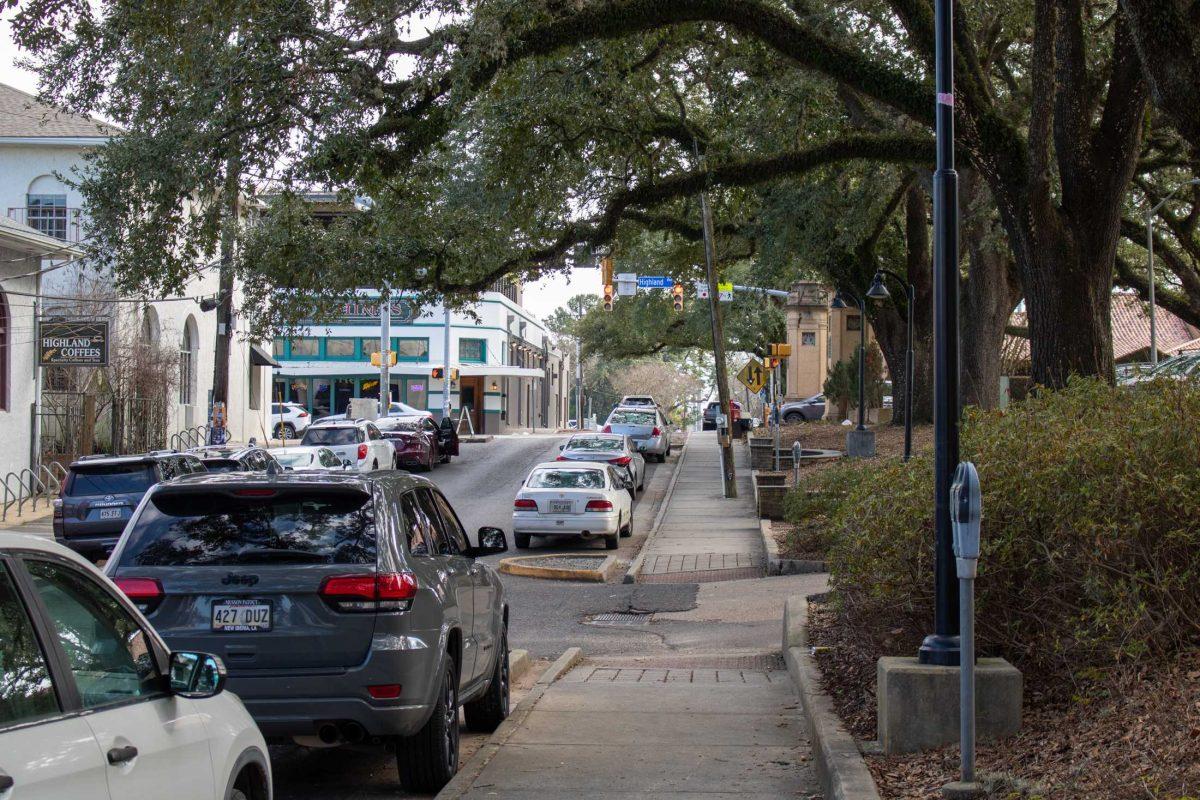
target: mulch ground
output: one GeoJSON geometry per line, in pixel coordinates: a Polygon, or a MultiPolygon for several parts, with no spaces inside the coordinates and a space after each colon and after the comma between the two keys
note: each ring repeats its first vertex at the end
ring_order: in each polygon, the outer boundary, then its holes
{"type": "MultiPolygon", "coordinates": [[[[846,446],[846,434],[849,428],[833,422],[817,421],[781,426],[781,441],[785,448],[798,440],[805,449],[827,449],[844,451],[846,446]]],[[[876,446],[878,457],[901,457],[903,453],[904,426],[887,425],[867,426],[876,433],[876,446]]],[[[913,453],[932,452],[933,444],[933,430],[931,424],[913,426],[913,453]]],[[[802,483],[806,478],[835,464],[837,460],[812,459],[803,462],[800,471],[802,483]]],[[[758,435],[766,435],[766,429],[758,429],[758,435]]],[[[789,486],[792,479],[789,469],[789,486]]]]}
{"type": "MultiPolygon", "coordinates": [[[[1193,800],[1200,795],[1200,652],[1195,651],[1154,668],[1126,669],[1088,675],[1049,689],[1053,694],[1027,684],[1022,732],[1003,741],[980,744],[977,755],[978,769],[992,800],[1134,800],[1193,800]]],[[[809,641],[822,672],[824,686],[851,734],[863,742],[875,739],[875,663],[881,654],[915,653],[920,637],[916,630],[893,629],[878,645],[856,630],[829,604],[810,604],[809,641]]],[[[868,755],[866,761],[884,798],[899,800],[929,800],[940,796],[940,786],[958,777],[957,745],[907,756],[868,755]]]]}

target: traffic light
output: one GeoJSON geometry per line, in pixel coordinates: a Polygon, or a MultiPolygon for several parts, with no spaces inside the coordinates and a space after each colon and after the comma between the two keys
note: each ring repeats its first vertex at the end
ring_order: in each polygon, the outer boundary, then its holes
{"type": "Polygon", "coordinates": [[[771,343],[769,352],[772,357],[779,358],[789,358],[792,354],[792,348],[790,344],[786,343],[771,343]]]}
{"type": "MultiPolygon", "coordinates": [[[[436,380],[441,380],[444,378],[445,372],[444,368],[440,367],[435,367],[431,369],[431,379],[436,380]]],[[[459,378],[459,370],[456,368],[450,368],[450,378],[451,382],[456,382],[459,378]]]]}
{"type": "Polygon", "coordinates": [[[683,289],[682,284],[676,283],[671,288],[673,307],[674,312],[681,312],[684,310],[683,289]]]}
{"type": "Polygon", "coordinates": [[[612,284],[606,284],[604,287],[603,302],[603,307],[605,311],[612,311],[613,307],[614,293],[612,284]]]}
{"type": "Polygon", "coordinates": [[[602,276],[602,284],[606,286],[612,283],[613,275],[613,260],[610,254],[600,258],[600,265],[602,276]]]}

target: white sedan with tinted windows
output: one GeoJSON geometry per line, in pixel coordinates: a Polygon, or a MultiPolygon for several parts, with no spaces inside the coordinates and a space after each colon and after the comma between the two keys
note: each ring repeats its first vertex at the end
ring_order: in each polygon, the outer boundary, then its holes
{"type": "Polygon", "coordinates": [[[632,500],[630,492],[632,480],[625,469],[608,463],[580,461],[543,463],[533,467],[514,500],[513,527],[515,545],[519,548],[528,548],[533,537],[581,536],[588,539],[603,538],[607,549],[618,549],[619,537],[632,535],[632,500]]]}

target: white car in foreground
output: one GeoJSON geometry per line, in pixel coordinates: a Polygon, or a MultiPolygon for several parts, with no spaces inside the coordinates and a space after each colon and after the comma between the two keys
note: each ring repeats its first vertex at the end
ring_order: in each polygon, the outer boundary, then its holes
{"type": "MultiPolygon", "coordinates": [[[[126,595],[83,558],[43,537],[0,533],[0,684],[0,797],[30,800],[95,800],[103,798],[168,798],[178,800],[271,800],[271,769],[265,740],[236,695],[224,693],[225,667],[215,655],[170,650],[126,595]]],[[[121,589],[132,597],[145,593],[153,579],[132,579],[121,589]]]]}
{"type": "Polygon", "coordinates": [[[542,463],[533,468],[514,500],[513,523],[514,541],[517,548],[528,548],[533,535],[549,537],[569,535],[589,538],[603,538],[607,549],[617,549],[619,536],[632,536],[632,479],[624,468],[601,462],[573,461],[542,463]]]}
{"type": "Polygon", "coordinates": [[[284,469],[290,471],[345,471],[351,468],[328,447],[302,446],[274,448],[268,451],[284,469]]]}

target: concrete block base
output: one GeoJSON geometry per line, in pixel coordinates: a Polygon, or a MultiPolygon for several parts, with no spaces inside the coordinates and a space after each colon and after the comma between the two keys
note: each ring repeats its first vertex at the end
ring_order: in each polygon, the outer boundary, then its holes
{"type": "Polygon", "coordinates": [[[849,457],[870,458],[876,456],[876,436],[874,431],[852,429],[847,432],[847,445],[846,452],[849,457]]]}
{"type": "MultiPolygon", "coordinates": [[[[928,749],[959,741],[959,668],[920,664],[915,657],[883,657],[877,662],[877,725],[879,743],[886,754],[895,754],[928,749]]],[[[976,730],[978,739],[999,738],[1015,734],[1020,730],[1022,701],[1022,674],[1004,659],[986,658],[976,661],[976,730]]]]}

